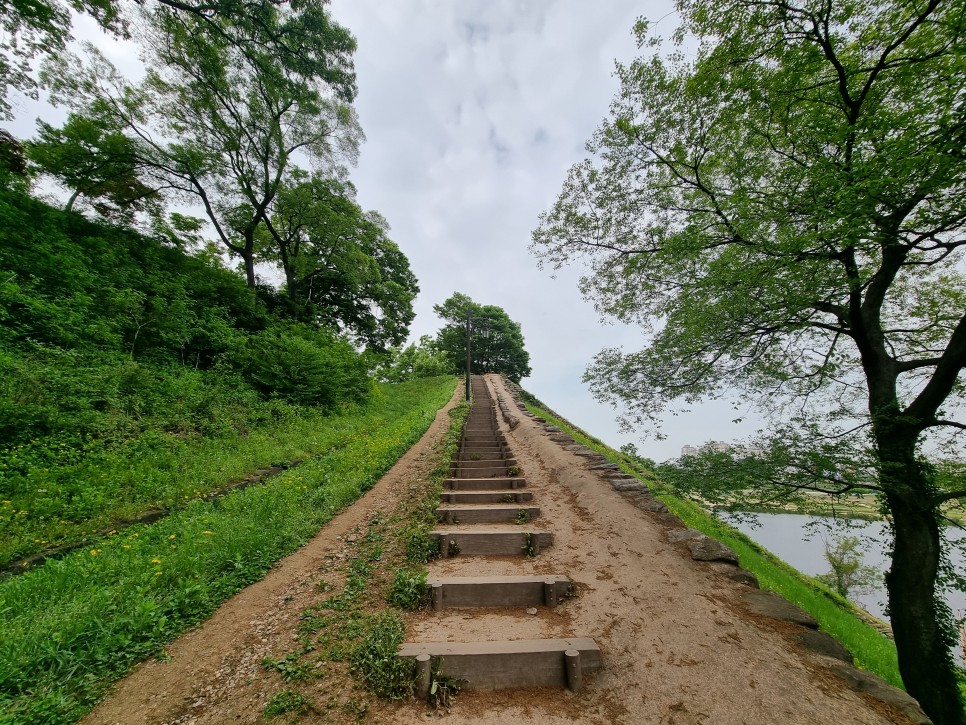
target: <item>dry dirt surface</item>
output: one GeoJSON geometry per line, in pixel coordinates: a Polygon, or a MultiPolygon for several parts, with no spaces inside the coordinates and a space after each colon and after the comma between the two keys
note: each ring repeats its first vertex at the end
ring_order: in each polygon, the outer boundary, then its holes
{"type": "MultiPolygon", "coordinates": [[[[513,431],[503,429],[542,514],[531,524],[554,533],[554,545],[536,557],[451,558],[430,563],[430,575],[565,574],[574,581],[579,595],[554,609],[537,611],[449,610],[408,615],[408,641],[469,641],[583,636],[595,638],[602,651],[603,667],[579,693],[554,690],[463,691],[450,709],[433,713],[416,701],[374,702],[354,713],[341,709],[289,714],[270,720],[261,714],[268,696],[281,688],[277,676],[260,666],[262,658],[295,639],[299,613],[321,597],[317,586],[326,566],[374,511],[391,511],[413,477],[425,476],[434,449],[445,434],[448,418],[441,413],[425,436],[369,493],[331,522],[309,544],[274,568],[266,578],[231,599],[207,622],[169,646],[169,660],[144,663],[83,721],[87,723],[181,723],[332,722],[413,723],[439,717],[450,723],[676,723],[875,723],[904,722],[896,713],[851,691],[783,631],[783,625],[752,615],[740,599],[742,586],[690,559],[681,545],[668,544],[666,524],[629,504],[580,458],[550,441],[539,425],[525,416],[513,431]]],[[[512,400],[500,377],[487,376],[491,392],[512,400]]],[[[341,685],[322,676],[319,688],[341,685]]]]}

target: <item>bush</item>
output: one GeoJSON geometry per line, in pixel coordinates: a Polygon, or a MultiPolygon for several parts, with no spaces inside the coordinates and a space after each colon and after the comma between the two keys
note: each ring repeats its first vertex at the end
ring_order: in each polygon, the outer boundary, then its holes
{"type": "Polygon", "coordinates": [[[314,330],[301,324],[282,328],[277,327],[251,336],[231,355],[233,363],[253,386],[267,395],[281,397],[297,404],[316,405],[330,410],[342,402],[361,403],[368,399],[371,386],[366,364],[348,342],[324,331],[314,330]]]}

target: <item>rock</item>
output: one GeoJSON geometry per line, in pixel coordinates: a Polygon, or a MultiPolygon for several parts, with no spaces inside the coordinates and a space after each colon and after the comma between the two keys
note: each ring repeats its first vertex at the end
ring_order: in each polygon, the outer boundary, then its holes
{"type": "Polygon", "coordinates": [[[720,573],[733,581],[756,589],[760,586],[756,576],[751,572],[736,565],[725,562],[713,562],[709,564],[712,569],[720,573]]]}
{"type": "Polygon", "coordinates": [[[904,715],[915,724],[926,725],[932,722],[923,712],[917,701],[905,692],[892,686],[877,676],[867,671],[859,670],[851,665],[834,658],[822,658],[829,669],[843,678],[851,688],[859,692],[867,693],[900,711],[904,715]]]}
{"type": "Polygon", "coordinates": [[[616,464],[609,462],[604,463],[591,466],[591,470],[619,470],[619,468],[616,464]]]}
{"type": "Polygon", "coordinates": [[[678,543],[692,539],[703,537],[703,533],[694,529],[688,528],[684,529],[678,530],[668,532],[668,539],[670,543],[678,543]]]}
{"type": "Polygon", "coordinates": [[[668,510],[666,505],[662,502],[650,496],[646,496],[637,504],[642,510],[653,513],[664,513],[668,510]]]}
{"type": "Polygon", "coordinates": [[[752,611],[760,615],[790,622],[812,629],[818,629],[818,623],[811,615],[774,592],[763,590],[751,590],[743,593],[742,597],[752,611]]]}
{"type": "Polygon", "coordinates": [[[611,484],[613,489],[620,492],[627,491],[635,491],[646,492],[649,490],[641,482],[635,480],[631,481],[622,481],[611,484]]]}
{"type": "Polygon", "coordinates": [[[738,558],[734,551],[715,539],[702,535],[702,537],[689,540],[686,543],[693,559],[697,561],[723,561],[738,564],[738,558]]]}
{"type": "Polygon", "coordinates": [[[685,526],[683,520],[675,514],[669,512],[667,513],[662,513],[658,514],[658,518],[665,524],[676,528],[685,526]]]}
{"type": "Polygon", "coordinates": [[[536,615],[537,613],[537,609],[533,607],[531,607],[526,609],[526,613],[529,615],[536,615]]]}
{"type": "Polygon", "coordinates": [[[819,630],[806,629],[799,634],[799,640],[806,648],[825,656],[832,657],[845,662],[850,665],[853,664],[854,659],[850,651],[829,634],[819,630]]]}

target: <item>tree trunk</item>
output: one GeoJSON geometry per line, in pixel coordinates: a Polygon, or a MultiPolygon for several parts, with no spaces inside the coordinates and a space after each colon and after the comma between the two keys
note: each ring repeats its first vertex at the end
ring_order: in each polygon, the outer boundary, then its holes
{"type": "Polygon", "coordinates": [[[938,725],[958,725],[965,722],[951,651],[953,629],[948,608],[937,594],[936,585],[941,553],[938,513],[931,500],[933,492],[928,476],[915,457],[916,436],[901,436],[878,428],[876,436],[881,463],[880,477],[893,518],[894,542],[890,571],[886,575],[890,616],[898,652],[899,671],[908,692],[917,699],[928,716],[938,725]]]}

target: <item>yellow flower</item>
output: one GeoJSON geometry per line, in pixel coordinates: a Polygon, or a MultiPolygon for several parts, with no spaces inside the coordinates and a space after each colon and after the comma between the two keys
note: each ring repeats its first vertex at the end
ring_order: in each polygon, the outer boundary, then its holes
{"type": "Polygon", "coordinates": [[[174,534],[172,534],[167,538],[172,539],[176,538],[176,535],[174,534]]]}
{"type": "Polygon", "coordinates": [[[152,558],[151,561],[151,563],[157,564],[161,563],[161,560],[158,558],[152,558]]]}
{"type": "Polygon", "coordinates": [[[162,571],[159,570],[155,572],[155,576],[159,576],[162,575],[162,571]]]}
{"type": "Polygon", "coordinates": [[[204,535],[213,535],[213,532],[209,530],[206,530],[202,532],[204,535]]]}
{"type": "Polygon", "coordinates": [[[99,554],[100,552],[101,551],[95,548],[90,550],[90,555],[95,556],[99,554]]]}

